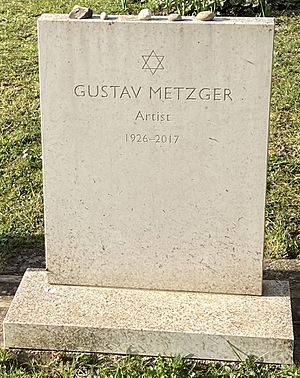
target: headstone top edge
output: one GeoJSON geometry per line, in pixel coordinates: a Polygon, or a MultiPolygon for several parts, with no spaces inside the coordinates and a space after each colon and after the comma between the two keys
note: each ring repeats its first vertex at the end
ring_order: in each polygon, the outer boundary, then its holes
{"type": "MultiPolygon", "coordinates": [[[[109,15],[107,19],[100,22],[103,23],[110,23],[114,22],[119,23],[139,23],[145,24],[160,23],[176,25],[189,24],[198,24],[199,26],[208,25],[259,25],[274,26],[274,18],[270,17],[215,17],[213,21],[198,21],[195,17],[189,16],[183,16],[181,21],[172,22],[168,21],[168,16],[152,16],[151,20],[147,21],[139,20],[132,17],[134,16],[120,15],[109,15]]],[[[69,19],[67,14],[61,14],[43,13],[38,19],[39,22],[54,22],[62,22],[99,23],[100,19],[100,15],[97,14],[92,17],[93,18],[81,20],[73,19],[69,19]]]]}

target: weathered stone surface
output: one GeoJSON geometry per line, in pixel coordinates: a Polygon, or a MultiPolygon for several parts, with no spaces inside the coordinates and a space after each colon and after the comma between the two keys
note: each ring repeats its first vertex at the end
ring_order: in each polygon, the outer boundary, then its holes
{"type": "Polygon", "coordinates": [[[48,285],[45,271],[27,271],[4,321],[4,339],[6,348],[18,348],[93,351],[111,353],[127,353],[151,355],[188,355],[196,358],[230,360],[244,359],[250,354],[262,357],[265,362],[291,363],[293,354],[293,334],[288,283],[275,281],[265,281],[263,297],[193,293],[101,288],[48,285]]]}
{"type": "Polygon", "coordinates": [[[182,18],[180,14],[172,13],[174,14],[169,14],[168,17],[168,21],[180,21],[182,18]]]}
{"type": "Polygon", "coordinates": [[[117,17],[116,21],[121,22],[137,21],[138,20],[138,16],[136,15],[121,15],[117,17]]]}
{"type": "Polygon", "coordinates": [[[82,7],[78,5],[75,5],[69,15],[69,18],[74,19],[86,19],[91,18],[93,13],[92,9],[86,7],[82,7]]]}
{"type": "Polygon", "coordinates": [[[273,33],[273,20],[261,18],[236,18],[220,19],[211,23],[201,23],[190,17],[184,22],[171,23],[165,18],[153,18],[151,22],[129,21],[99,22],[98,18],[80,22],[72,22],[64,15],[44,15],[39,20],[41,89],[47,261],[50,282],[66,284],[233,293],[261,295],[268,129],[273,33]],[[179,40],[175,50],[170,41],[174,39],[179,40]],[[50,59],[58,64],[48,65],[50,59]]]}
{"type": "Polygon", "coordinates": [[[147,9],[143,9],[139,12],[138,17],[139,20],[150,20],[151,18],[151,14],[152,16],[151,10],[146,8],[147,9]]]}
{"type": "Polygon", "coordinates": [[[198,13],[196,17],[196,19],[203,21],[211,21],[215,18],[215,14],[213,12],[209,11],[203,11],[199,13],[198,13]]]}

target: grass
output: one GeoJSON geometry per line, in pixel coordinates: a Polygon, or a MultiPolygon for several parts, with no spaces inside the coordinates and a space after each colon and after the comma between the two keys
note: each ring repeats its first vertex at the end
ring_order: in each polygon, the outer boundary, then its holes
{"type": "Polygon", "coordinates": [[[300,94],[299,90],[300,74],[300,16],[292,18],[288,17],[280,17],[275,40],[275,49],[273,79],[273,92],[271,106],[270,140],[269,155],[268,180],[266,218],[266,256],[274,258],[294,258],[300,256],[300,156],[300,94]]]}
{"type": "Polygon", "coordinates": [[[253,358],[248,358],[245,362],[237,363],[224,363],[214,362],[206,363],[189,359],[185,359],[177,357],[172,359],[159,357],[155,358],[128,357],[116,357],[112,358],[104,357],[97,357],[92,355],[82,354],[76,354],[71,357],[68,357],[62,354],[57,354],[50,360],[44,363],[31,359],[25,362],[21,362],[11,355],[6,352],[0,352],[0,378],[70,378],[74,377],[105,378],[200,378],[204,377],[213,378],[219,377],[230,378],[243,378],[248,377],[267,378],[300,377],[300,369],[294,366],[271,366],[260,364],[253,358]]]}

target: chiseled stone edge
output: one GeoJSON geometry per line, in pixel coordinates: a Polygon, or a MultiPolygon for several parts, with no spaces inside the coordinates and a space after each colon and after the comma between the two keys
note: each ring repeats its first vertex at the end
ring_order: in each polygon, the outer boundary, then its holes
{"type": "MultiPolygon", "coordinates": [[[[274,25],[274,18],[270,17],[215,17],[213,21],[209,24],[221,24],[256,25],[265,25],[270,26],[274,25]]],[[[68,14],[62,14],[44,13],[37,19],[40,21],[49,21],[83,22],[75,19],[71,20],[68,18],[68,14]]],[[[121,14],[117,15],[109,15],[109,22],[121,21],[124,22],[142,22],[137,19],[137,16],[129,15],[123,15],[121,14]]],[[[168,16],[152,16],[151,22],[168,23],[168,16]]],[[[192,16],[183,16],[181,22],[191,22],[200,24],[202,26],[196,18],[192,16]]],[[[92,18],[86,19],[85,18],[84,22],[98,22],[100,17],[95,14],[92,18]]]]}
{"type": "Polygon", "coordinates": [[[267,363],[284,363],[289,364],[293,363],[293,340],[253,338],[238,336],[211,335],[179,332],[173,333],[161,331],[156,331],[90,328],[74,326],[46,325],[4,323],[4,336],[5,348],[51,350],[75,351],[120,354],[134,354],[155,356],[159,355],[166,356],[175,356],[179,355],[187,357],[209,360],[239,361],[244,359],[249,355],[254,355],[267,363]]]}
{"type": "MultiPolygon", "coordinates": [[[[79,317],[76,324],[62,325],[57,318],[57,314],[48,313],[47,316],[48,324],[43,324],[39,318],[35,319],[35,313],[31,311],[32,303],[23,300],[22,283],[4,322],[4,340],[6,348],[15,348],[95,352],[123,354],[159,355],[170,356],[179,355],[202,359],[211,359],[235,361],[245,359],[247,355],[253,354],[269,363],[293,363],[293,343],[292,324],[282,331],[282,337],[255,337],[255,329],[251,337],[241,334],[209,334],[185,331],[184,325],[174,332],[163,329],[143,329],[143,324],[140,325],[140,329],[132,329],[128,321],[128,328],[119,328],[114,325],[110,328],[101,328],[101,321],[98,321],[100,327],[81,325],[79,317]],[[14,320],[20,306],[26,306],[24,320],[14,320]]],[[[31,289],[28,283],[32,284],[32,290],[36,289],[34,282],[35,278],[40,279],[45,276],[45,272],[34,272],[28,271],[22,281],[31,275],[31,281],[25,282],[26,291],[31,289]]],[[[82,303],[82,292],[80,300],[76,302],[76,287],[68,287],[71,293],[73,310],[86,305],[90,309],[89,303],[82,303]]],[[[37,291],[36,299],[47,314],[47,301],[37,291]]],[[[276,301],[276,296],[274,292],[271,297],[261,297],[262,302],[276,301]]],[[[285,305],[286,316],[292,322],[290,309],[285,305]]],[[[59,303],[60,312],[66,302],[62,296],[59,303]]],[[[248,321],[241,308],[241,323],[248,321]]],[[[276,322],[276,313],[266,313],[267,318],[273,317],[276,322]]],[[[98,291],[102,288],[95,288],[95,301],[97,301],[98,291]]],[[[277,295],[281,300],[277,302],[282,305],[282,291],[277,295]]],[[[126,302],[120,310],[121,314],[126,308],[126,302]]],[[[45,282],[45,290],[49,289],[47,282],[45,282]]],[[[66,306],[65,311],[69,312],[71,308],[66,306]]],[[[251,316],[255,317],[255,308],[251,316]]],[[[286,296],[286,300],[290,303],[290,299],[286,296]]],[[[218,323],[218,317],[214,320],[218,323]]],[[[239,296],[235,297],[239,300],[239,296]]]]}

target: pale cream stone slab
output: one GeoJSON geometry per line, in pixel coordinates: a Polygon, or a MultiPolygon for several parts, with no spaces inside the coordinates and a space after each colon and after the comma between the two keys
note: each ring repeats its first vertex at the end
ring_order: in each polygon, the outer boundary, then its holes
{"type": "Polygon", "coordinates": [[[46,271],[27,271],[4,321],[4,339],[6,348],[21,348],[54,350],[87,351],[111,353],[130,353],[146,355],[163,355],[170,356],[179,355],[205,359],[232,360],[246,359],[246,355],[255,355],[262,358],[265,362],[280,363],[293,363],[293,331],[288,282],[264,281],[264,296],[248,296],[144,290],[82,287],[47,284],[46,271]]]}
{"type": "Polygon", "coordinates": [[[44,15],[39,18],[39,48],[41,91],[47,266],[51,283],[99,286],[230,293],[261,294],[269,107],[273,40],[273,19],[245,18],[216,18],[214,22],[204,23],[188,17],[181,22],[168,22],[164,17],[156,17],[150,23],[115,17],[102,22],[96,17],[90,20],[70,20],[64,15],[44,15]]]}

